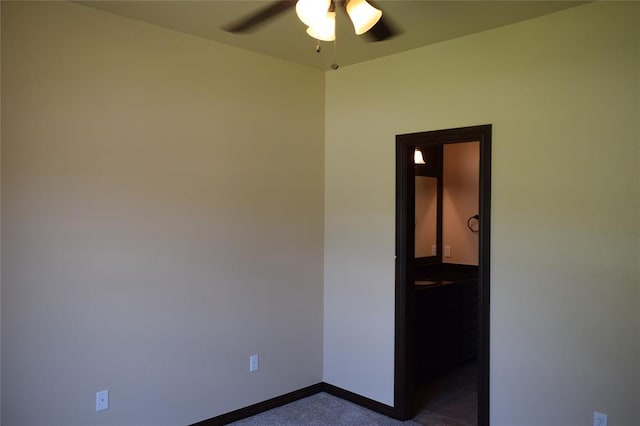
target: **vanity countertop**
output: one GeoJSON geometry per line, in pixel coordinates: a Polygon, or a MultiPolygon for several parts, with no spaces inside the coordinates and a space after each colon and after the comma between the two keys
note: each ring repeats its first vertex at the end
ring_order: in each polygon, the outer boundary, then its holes
{"type": "Polygon", "coordinates": [[[453,281],[449,280],[432,280],[428,279],[416,280],[414,282],[414,286],[418,289],[425,289],[444,286],[455,285],[472,282],[477,280],[474,278],[466,278],[462,279],[453,281]]]}

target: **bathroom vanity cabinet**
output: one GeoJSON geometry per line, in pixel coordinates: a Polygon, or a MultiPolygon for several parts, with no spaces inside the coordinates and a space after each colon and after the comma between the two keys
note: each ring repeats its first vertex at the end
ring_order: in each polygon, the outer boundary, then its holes
{"type": "Polygon", "coordinates": [[[415,333],[417,365],[419,376],[423,379],[429,378],[467,361],[474,359],[477,355],[478,333],[478,282],[476,278],[468,278],[450,281],[446,280],[416,280],[414,284],[415,306],[416,310],[415,333]]]}

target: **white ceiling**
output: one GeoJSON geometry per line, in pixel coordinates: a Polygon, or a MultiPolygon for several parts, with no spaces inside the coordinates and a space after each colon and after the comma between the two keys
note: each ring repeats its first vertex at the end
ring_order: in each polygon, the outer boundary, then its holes
{"type": "MultiPolygon", "coordinates": [[[[491,1],[481,0],[469,1],[379,0],[375,3],[383,10],[385,18],[401,31],[400,35],[382,42],[368,42],[366,35],[356,36],[344,11],[338,10],[337,19],[337,43],[336,62],[342,66],[356,63],[447,40],[485,30],[537,17],[584,3],[584,1],[491,1]]],[[[316,42],[305,33],[306,26],[297,19],[293,8],[269,21],[249,34],[233,34],[223,31],[221,27],[228,25],[268,5],[270,1],[223,1],[219,0],[193,1],[188,0],[170,1],[145,0],[139,1],[101,1],[77,1],[84,5],[150,23],[301,64],[321,69],[329,69],[333,61],[333,43],[323,42],[321,54],[315,51],[316,42]]]]}

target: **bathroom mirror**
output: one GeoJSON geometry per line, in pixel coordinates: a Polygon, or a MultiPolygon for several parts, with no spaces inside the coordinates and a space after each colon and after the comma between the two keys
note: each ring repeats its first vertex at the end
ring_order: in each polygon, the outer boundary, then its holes
{"type": "Polygon", "coordinates": [[[436,256],[437,252],[437,214],[438,210],[437,195],[437,186],[438,178],[429,176],[415,176],[415,257],[418,258],[436,256]]]}
{"type": "Polygon", "coordinates": [[[420,146],[415,149],[420,151],[425,162],[421,164],[414,164],[414,185],[412,189],[415,212],[414,219],[415,228],[414,233],[414,258],[418,264],[426,264],[439,263],[442,252],[441,248],[442,240],[442,152],[442,146],[420,146]]]}

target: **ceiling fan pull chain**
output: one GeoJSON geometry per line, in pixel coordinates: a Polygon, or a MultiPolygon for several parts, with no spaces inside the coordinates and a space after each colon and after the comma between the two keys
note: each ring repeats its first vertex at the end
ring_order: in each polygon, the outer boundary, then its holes
{"type": "Polygon", "coordinates": [[[333,61],[331,65],[332,70],[336,70],[340,67],[339,66],[336,61],[337,42],[337,36],[334,40],[333,45],[333,61]]]}

